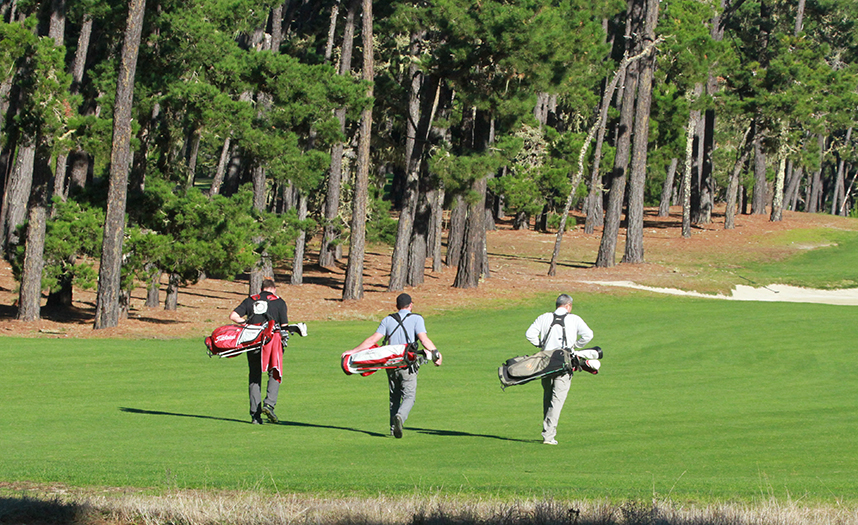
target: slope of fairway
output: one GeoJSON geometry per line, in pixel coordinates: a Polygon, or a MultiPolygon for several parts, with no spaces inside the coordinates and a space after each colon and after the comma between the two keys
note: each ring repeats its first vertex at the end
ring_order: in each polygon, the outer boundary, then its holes
{"type": "Polygon", "coordinates": [[[451,313],[426,319],[430,335],[445,355],[444,366],[422,368],[417,403],[400,441],[387,436],[387,387],[384,375],[346,377],[339,368],[339,355],[375,330],[376,322],[334,322],[310,324],[310,337],[293,339],[285,358],[285,376],[277,411],[283,423],[259,427],[248,424],[245,358],[207,358],[201,341],[136,341],[4,339],[4,364],[0,371],[0,476],[1,480],[163,488],[188,487],[364,494],[428,492],[507,496],[646,498],[654,495],[693,500],[727,499],[750,500],[762,497],[854,500],[858,490],[858,390],[854,324],[858,308],[799,304],[720,302],[634,293],[621,297],[577,294],[574,311],[588,321],[605,353],[600,375],[577,374],[559,426],[559,447],[541,445],[541,388],[536,383],[500,390],[496,368],[507,357],[533,352],[522,336],[530,321],[553,304],[553,297],[496,310],[451,313]]]}

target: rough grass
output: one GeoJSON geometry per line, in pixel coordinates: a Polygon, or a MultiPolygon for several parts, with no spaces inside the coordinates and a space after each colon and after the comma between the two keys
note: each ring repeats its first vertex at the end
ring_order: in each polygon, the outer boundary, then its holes
{"type": "Polygon", "coordinates": [[[536,499],[508,502],[477,499],[461,500],[443,497],[386,497],[330,499],[291,495],[264,495],[255,492],[221,493],[202,491],[184,491],[155,496],[136,494],[51,493],[24,491],[16,494],[0,497],[0,523],[28,524],[124,525],[131,524],[158,525],[278,525],[282,524],[333,525],[704,525],[850,525],[858,523],[858,509],[838,506],[809,506],[793,501],[766,500],[756,504],[727,504],[687,505],[671,501],[628,501],[617,503],[602,501],[568,501],[549,499],[536,499]]]}

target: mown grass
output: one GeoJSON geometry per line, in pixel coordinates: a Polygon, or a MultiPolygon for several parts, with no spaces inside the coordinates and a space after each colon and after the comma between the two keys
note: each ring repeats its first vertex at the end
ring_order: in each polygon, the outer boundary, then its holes
{"type": "Polygon", "coordinates": [[[92,486],[147,487],[153,490],[195,489],[358,496],[432,494],[470,498],[530,498],[755,502],[774,499],[816,502],[854,502],[858,493],[858,422],[854,321],[858,308],[817,305],[731,302],[632,293],[616,296],[576,294],[575,311],[590,324],[606,354],[600,375],[577,374],[562,418],[556,448],[540,444],[541,391],[537,383],[500,390],[495,369],[506,358],[532,351],[522,336],[530,321],[554,303],[549,295],[510,309],[453,312],[426,319],[430,335],[445,355],[445,366],[422,370],[417,403],[401,441],[388,437],[385,376],[346,376],[339,370],[339,355],[373,331],[376,322],[331,322],[310,324],[310,338],[294,339],[286,355],[285,377],[277,410],[283,424],[258,427],[248,424],[245,359],[208,359],[201,341],[135,341],[4,339],[4,365],[0,370],[0,439],[3,445],[0,480],[92,486]]]}
{"type": "Polygon", "coordinates": [[[858,267],[855,263],[858,258],[858,232],[828,229],[817,229],[813,230],[794,230],[779,236],[778,242],[787,245],[799,247],[804,252],[781,261],[768,261],[749,263],[746,275],[757,281],[769,284],[776,283],[826,289],[858,287],[858,267]]]}

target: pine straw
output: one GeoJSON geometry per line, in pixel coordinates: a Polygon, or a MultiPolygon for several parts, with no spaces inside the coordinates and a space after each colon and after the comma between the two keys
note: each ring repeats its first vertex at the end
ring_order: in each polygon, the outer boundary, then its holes
{"type": "Polygon", "coordinates": [[[27,491],[0,498],[0,523],[27,525],[67,524],[72,525],[293,525],[675,525],[858,525],[858,507],[836,504],[825,506],[771,500],[755,504],[717,503],[705,505],[688,505],[675,502],[651,502],[631,501],[620,503],[544,499],[507,502],[489,500],[423,496],[326,499],[303,495],[267,495],[253,492],[221,493],[202,491],[182,491],[161,495],[94,493],[71,495],[67,493],[37,494],[27,491]]]}

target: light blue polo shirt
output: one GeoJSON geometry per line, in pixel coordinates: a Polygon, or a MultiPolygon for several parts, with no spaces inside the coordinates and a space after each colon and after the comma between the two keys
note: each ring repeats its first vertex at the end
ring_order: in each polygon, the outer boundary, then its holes
{"type": "Polygon", "coordinates": [[[400,325],[392,316],[386,316],[380,323],[376,332],[390,338],[387,344],[406,344],[417,340],[417,334],[422,333],[426,333],[425,322],[421,315],[411,313],[408,309],[403,309],[398,312],[400,319],[405,319],[402,323],[402,328],[396,328],[400,325]]]}

